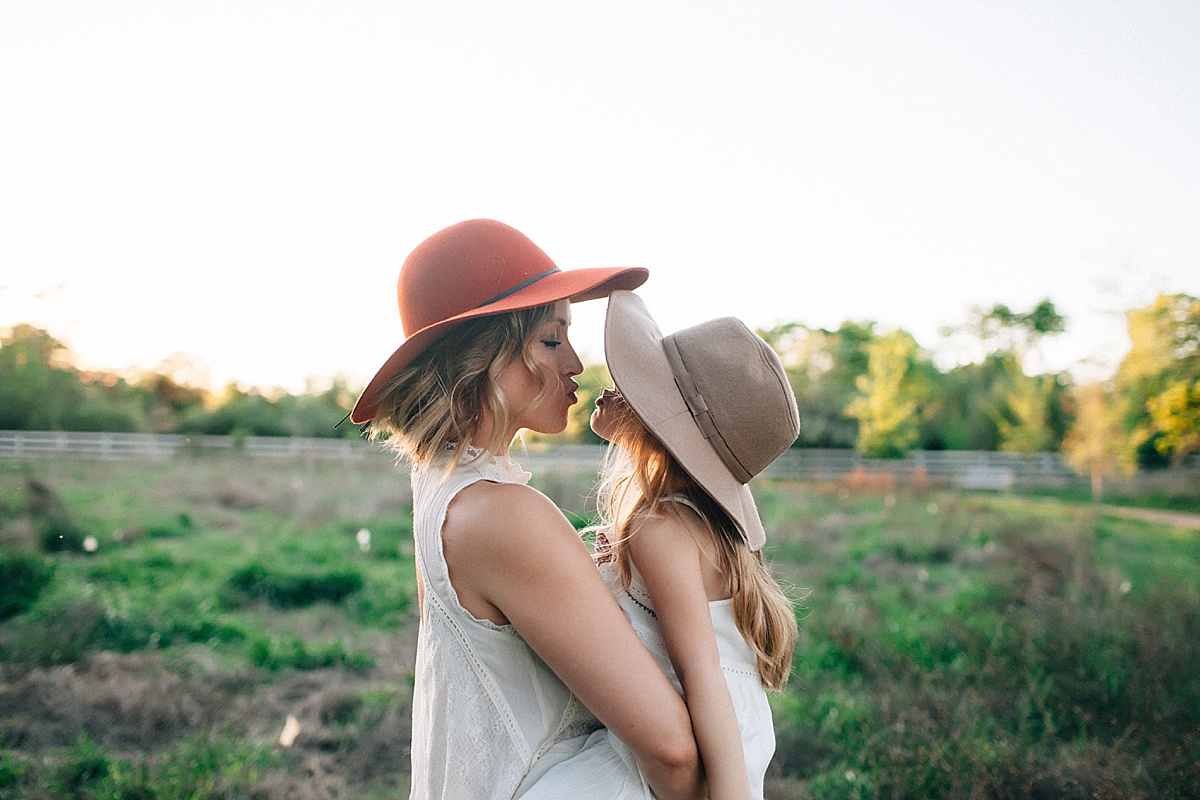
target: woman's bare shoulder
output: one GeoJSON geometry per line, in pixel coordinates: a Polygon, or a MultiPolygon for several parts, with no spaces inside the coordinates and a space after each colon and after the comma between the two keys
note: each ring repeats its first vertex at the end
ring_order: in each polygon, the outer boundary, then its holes
{"type": "Polygon", "coordinates": [[[564,590],[554,582],[566,580],[579,587],[589,576],[603,586],[584,545],[565,515],[544,495],[525,485],[480,482],[462,490],[450,504],[442,529],[443,553],[460,603],[474,615],[501,624],[512,622],[519,630],[531,624],[525,615],[532,609],[542,609],[564,590]]]}
{"type": "Polygon", "coordinates": [[[574,529],[561,510],[546,496],[532,487],[522,484],[479,481],[462,489],[450,503],[442,531],[444,541],[456,541],[468,544],[487,542],[489,549],[507,546],[524,547],[545,536],[556,536],[566,532],[574,535],[574,529]]]}

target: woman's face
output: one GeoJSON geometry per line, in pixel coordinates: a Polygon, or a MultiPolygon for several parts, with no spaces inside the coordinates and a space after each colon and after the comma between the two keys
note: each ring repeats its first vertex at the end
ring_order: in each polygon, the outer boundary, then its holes
{"type": "Polygon", "coordinates": [[[590,424],[593,431],[604,440],[611,441],[613,436],[623,425],[627,424],[633,413],[624,399],[615,388],[610,389],[606,388],[595,402],[595,408],[590,419],[590,424]]]}
{"type": "Polygon", "coordinates": [[[562,432],[567,425],[569,409],[578,401],[576,393],[578,385],[573,377],[583,372],[583,366],[567,336],[570,323],[570,302],[565,300],[555,304],[554,314],[535,331],[529,353],[549,384],[545,395],[538,400],[541,387],[537,378],[520,358],[511,362],[497,376],[496,385],[505,398],[514,415],[512,434],[523,428],[549,434],[562,432]]]}

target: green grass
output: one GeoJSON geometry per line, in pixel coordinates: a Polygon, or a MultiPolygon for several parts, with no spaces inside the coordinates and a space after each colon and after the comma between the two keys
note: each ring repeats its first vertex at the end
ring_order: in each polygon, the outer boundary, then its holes
{"type": "Polygon", "coordinates": [[[406,782],[404,754],[411,683],[401,659],[413,631],[414,575],[407,479],[383,462],[355,469],[351,481],[339,465],[277,465],[240,459],[185,459],[158,464],[44,462],[0,464],[0,601],[4,610],[0,630],[0,729],[0,798],[323,797],[331,790],[318,781],[309,787],[291,773],[309,757],[359,765],[330,779],[355,784],[355,797],[389,793],[406,782]],[[378,700],[359,704],[331,738],[322,733],[325,706],[361,690],[387,696],[384,714],[378,700]],[[275,742],[288,712],[302,716],[306,733],[290,751],[275,742]],[[48,545],[42,523],[48,512],[73,535],[68,546],[48,545]],[[342,752],[356,746],[388,755],[377,765],[342,752]],[[365,550],[355,536],[365,527],[372,534],[365,550]],[[376,741],[385,731],[395,743],[376,741]]]}
{"type": "MultiPolygon", "coordinates": [[[[1131,477],[1105,480],[1101,502],[1113,505],[1149,509],[1200,513],[1200,470],[1192,467],[1188,469],[1172,470],[1148,470],[1131,477]]],[[[1076,486],[1067,488],[1029,487],[1022,488],[1019,493],[1029,497],[1045,497],[1076,504],[1091,504],[1093,500],[1090,488],[1076,486]]]]}
{"type": "Polygon", "coordinates": [[[786,692],[774,698],[780,743],[774,788],[780,797],[858,798],[863,797],[1194,797],[1200,782],[1200,681],[1193,666],[1200,658],[1200,535],[1155,525],[1098,516],[1088,506],[994,495],[908,494],[859,496],[795,486],[789,492],[777,486],[768,501],[774,525],[768,551],[781,575],[809,589],[794,677],[786,692]]]}
{"type": "Polygon", "coordinates": [[[121,756],[83,734],[69,746],[57,749],[49,757],[49,766],[34,764],[0,752],[0,789],[25,798],[86,798],[92,800],[188,800],[192,798],[257,797],[266,777],[294,765],[296,760],[268,747],[236,748],[223,741],[205,737],[176,742],[152,759],[137,759],[121,756]]]}
{"type": "MultiPolygon", "coordinates": [[[[186,457],[164,463],[0,462],[0,797],[9,798],[374,798],[406,794],[415,582],[407,478],[382,460],[348,465],[186,457]],[[300,720],[301,734],[289,749],[277,741],[289,714],[300,720]],[[47,518],[72,535],[67,547],[45,536],[47,518]],[[359,546],[361,529],[370,530],[370,547],[359,546]]],[[[768,536],[767,555],[797,600],[801,636],[790,686],[773,697],[778,741],[768,798],[1196,798],[1200,776],[1200,534],[1101,514],[1089,503],[1049,497],[904,491],[859,494],[834,485],[756,484],[768,536]]],[[[556,477],[548,489],[560,498],[586,497],[587,489],[556,477]]],[[[568,508],[578,528],[592,518],[588,508],[568,508]]]]}

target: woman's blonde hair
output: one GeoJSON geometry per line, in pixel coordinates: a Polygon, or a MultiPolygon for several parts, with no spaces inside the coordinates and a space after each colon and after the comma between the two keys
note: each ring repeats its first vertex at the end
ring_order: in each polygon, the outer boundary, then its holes
{"type": "Polygon", "coordinates": [[[682,468],[665,447],[629,412],[613,432],[601,473],[597,503],[605,540],[597,548],[597,559],[615,562],[621,588],[627,590],[631,579],[631,561],[627,543],[639,514],[679,513],[678,504],[670,501],[672,496],[684,496],[699,510],[715,545],[717,565],[732,599],[736,626],[755,651],[758,670],[766,688],[780,691],[788,681],[798,634],[794,605],[771,573],[760,552],[752,551],[728,514],[682,468]]]}
{"type": "Polygon", "coordinates": [[[451,452],[448,468],[462,460],[487,414],[493,422],[486,450],[497,451],[508,445],[509,424],[523,409],[513,409],[495,382],[498,375],[514,361],[521,360],[539,382],[540,391],[533,404],[540,402],[551,387],[550,379],[532,357],[532,345],[539,328],[554,316],[554,304],[469,320],[443,336],[389,381],[380,394],[375,419],[370,423],[369,435],[372,440],[384,439],[399,455],[419,463],[430,463],[440,454],[451,452]]]}

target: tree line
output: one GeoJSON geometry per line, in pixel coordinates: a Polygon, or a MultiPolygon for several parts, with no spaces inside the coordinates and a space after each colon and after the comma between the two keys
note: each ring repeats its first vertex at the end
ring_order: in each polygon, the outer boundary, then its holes
{"type": "Polygon", "coordinates": [[[1200,450],[1200,299],[1184,294],[1161,295],[1148,305],[1125,312],[1130,345],[1112,377],[1080,384],[1068,372],[1036,373],[1029,369],[1030,354],[1043,339],[1064,333],[1067,322],[1048,299],[1023,312],[1001,305],[973,309],[967,323],[957,333],[974,339],[983,355],[972,362],[941,369],[907,331],[879,331],[874,323],[844,323],[834,331],[792,324],[761,332],[783,358],[804,418],[799,446],[853,448],[874,457],[898,457],[911,450],[996,450],[1023,453],[1062,451],[1077,472],[1091,475],[1097,492],[1104,476],[1131,473],[1138,469],[1178,465],[1200,450]]]}
{"type": "Polygon", "coordinates": [[[147,371],[133,377],[109,371],[89,371],[76,368],[70,348],[47,331],[27,324],[18,324],[0,336],[0,430],[38,430],[176,433],[201,435],[333,437],[358,435],[353,425],[338,426],[357,394],[344,380],[334,379],[329,386],[303,393],[268,392],[257,388],[244,389],[232,382],[217,394],[174,377],[169,369],[147,371]]]}
{"type": "MultiPolygon", "coordinates": [[[[1131,345],[1111,378],[1079,384],[1066,372],[1035,373],[1029,368],[1031,353],[1043,339],[1064,333],[1067,322],[1048,299],[1023,312],[1001,305],[974,309],[955,334],[970,339],[981,354],[975,361],[944,368],[905,330],[883,330],[874,322],[845,322],[834,331],[792,323],[759,332],[782,357],[803,416],[799,447],[854,448],[872,457],[899,457],[914,449],[942,450],[1063,451],[1080,472],[1101,476],[1182,462],[1200,449],[1200,298],[1175,293],[1125,313],[1131,345]]],[[[359,435],[350,423],[339,425],[358,393],[342,379],[298,395],[230,385],[216,394],[159,370],[133,376],[76,369],[68,347],[45,330],[21,323],[0,336],[0,430],[132,431],[224,435],[335,437],[359,435]]],[[[575,442],[596,441],[587,426],[593,400],[610,379],[604,365],[589,365],[579,379],[581,401],[574,409],[565,440],[575,442]]]]}

